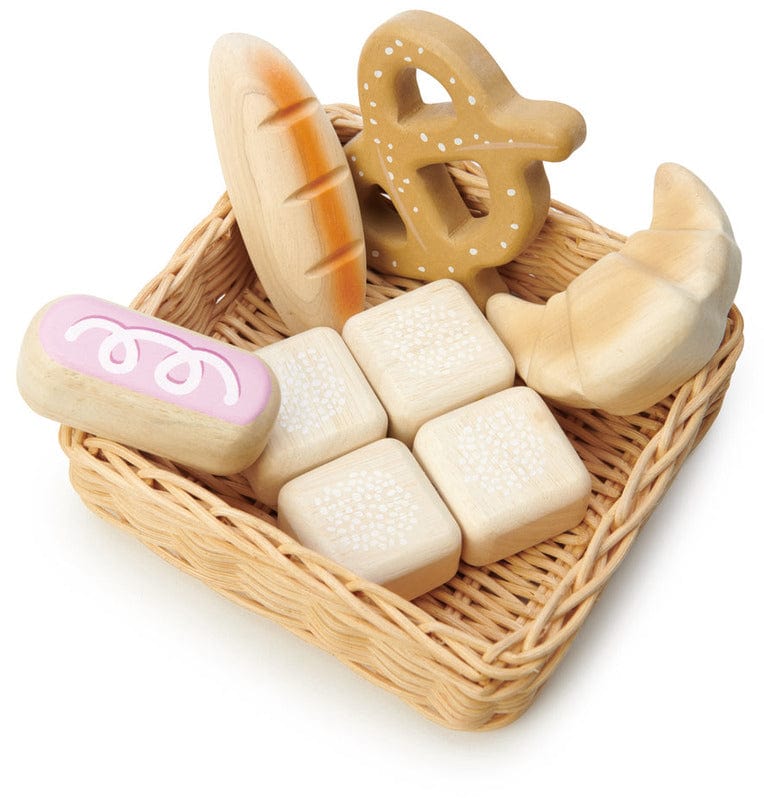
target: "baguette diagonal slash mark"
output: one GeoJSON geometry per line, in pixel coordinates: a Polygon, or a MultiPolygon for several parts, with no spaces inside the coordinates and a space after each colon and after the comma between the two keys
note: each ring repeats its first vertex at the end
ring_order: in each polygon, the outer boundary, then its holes
{"type": "Polygon", "coordinates": [[[350,178],[349,168],[345,165],[342,165],[330,170],[305,184],[296,190],[285,199],[283,203],[303,202],[313,200],[322,194],[340,185],[350,178]]]}
{"type": "Polygon", "coordinates": [[[279,108],[260,122],[258,126],[259,130],[264,128],[273,127],[278,127],[289,128],[306,118],[310,117],[322,110],[319,102],[316,97],[311,96],[299,100],[283,107],[279,108]]]}
{"type": "Polygon", "coordinates": [[[108,335],[100,344],[97,355],[99,366],[108,373],[118,375],[127,375],[135,370],[140,360],[139,341],[150,342],[167,348],[172,351],[156,365],[153,376],[157,386],[168,394],[175,396],[184,396],[192,393],[200,387],[203,376],[203,364],[216,369],[223,381],[225,390],[223,402],[226,406],[234,406],[239,402],[241,395],[240,385],[235,371],[227,361],[220,356],[207,350],[192,347],[178,338],[150,328],[125,326],[111,319],[99,315],[81,319],[69,327],[64,334],[65,341],[75,343],[83,333],[93,330],[107,331],[108,335]],[[172,371],[185,366],[189,372],[181,381],[171,377],[172,371]],[[120,347],[125,355],[119,360],[116,355],[120,347]]]}
{"type": "Polygon", "coordinates": [[[354,261],[363,255],[365,251],[364,241],[359,239],[341,247],[305,271],[305,278],[314,278],[322,276],[343,268],[348,261],[354,261]]]}

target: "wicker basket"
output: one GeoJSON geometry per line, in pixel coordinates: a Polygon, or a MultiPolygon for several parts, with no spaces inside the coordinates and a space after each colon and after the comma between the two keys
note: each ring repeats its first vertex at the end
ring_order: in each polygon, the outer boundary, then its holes
{"type": "MultiPolygon", "coordinates": [[[[429,718],[454,729],[486,729],[508,724],[523,712],[555,669],[604,587],[686,458],[717,415],[742,345],[742,317],[733,306],[723,343],[708,365],[670,397],[643,414],[627,417],[560,407],[552,408],[592,475],[594,489],[586,518],[574,529],[498,563],[480,569],[463,564],[451,582],[410,603],[301,546],[275,526],[275,512],[257,501],[243,477],[221,478],[195,472],[66,426],[59,439],[70,460],[71,481],[89,508],[137,536],[161,556],[235,602],[274,620],[333,654],[373,682],[397,694],[429,718]]],[[[265,296],[246,253],[226,196],[181,244],[170,265],[143,290],[134,303],[137,309],[247,348],[261,347],[288,334],[265,296]]],[[[539,237],[522,256],[501,271],[514,293],[529,300],[543,301],[604,254],[620,247],[625,239],[556,202],[539,237]]],[[[485,212],[486,183],[470,164],[451,165],[454,181],[475,213],[485,212]]],[[[417,282],[369,273],[367,300],[372,306],[417,286],[417,282]]],[[[360,117],[351,106],[331,106],[327,110],[343,143],[360,129],[360,117]]]]}

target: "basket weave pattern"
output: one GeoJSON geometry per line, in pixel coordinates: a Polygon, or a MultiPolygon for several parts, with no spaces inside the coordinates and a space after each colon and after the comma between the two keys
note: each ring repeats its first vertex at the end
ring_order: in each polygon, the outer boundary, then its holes
{"type": "MultiPolygon", "coordinates": [[[[505,726],[524,711],[555,668],[607,582],[686,458],[717,415],[742,346],[742,317],[733,306],[723,343],[708,365],[670,397],[642,414],[624,417],[554,405],[553,411],[592,475],[593,491],[586,517],[578,527],[498,563],[479,568],[463,564],[452,581],[411,603],[306,549],[277,528],[274,511],[258,502],[242,475],[224,478],[201,474],[73,428],[61,427],[60,441],[69,458],[71,482],[91,510],[131,532],[170,563],[195,576],[231,600],[276,621],[303,638],[331,652],[362,675],[394,693],[438,723],[463,730],[505,726]]],[[[137,309],[251,350],[287,336],[287,331],[267,299],[247,256],[226,195],[180,246],[167,268],[151,281],[133,303],[137,309]]],[[[532,301],[543,302],[599,258],[622,245],[624,238],[599,226],[575,210],[554,202],[541,234],[520,258],[500,270],[513,293],[532,301]]],[[[486,213],[487,184],[473,164],[451,164],[451,175],[474,214],[486,213]]],[[[367,305],[375,305],[416,287],[419,282],[368,272],[367,305]]],[[[357,110],[347,105],[326,108],[343,143],[361,128],[357,110]]]]}

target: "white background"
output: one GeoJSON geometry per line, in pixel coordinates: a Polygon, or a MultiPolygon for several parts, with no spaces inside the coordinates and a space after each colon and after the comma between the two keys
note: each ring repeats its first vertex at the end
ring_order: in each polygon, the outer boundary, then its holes
{"type": "Polygon", "coordinates": [[[5,405],[2,469],[3,514],[0,592],[0,796],[10,798],[285,797],[330,792],[337,797],[406,797],[439,792],[461,797],[486,790],[512,797],[752,796],[761,789],[761,544],[760,494],[762,297],[761,26],[742,3],[589,3],[585,2],[421,3],[467,27],[488,47],[519,91],[530,98],[562,100],[578,108],[588,121],[588,141],[567,162],[547,168],[554,195],[627,234],[650,223],[653,172],[661,161],[679,161],[707,182],[729,212],[745,260],[738,301],[746,320],[747,343],[721,416],[649,522],[560,667],[529,711],[512,726],[487,734],[455,733],[436,726],[334,660],[170,567],[132,538],[89,514],[71,489],[55,423],[34,416],[17,395],[13,374],[20,338],[34,311],[56,295],[82,291],[127,304],[223,191],[207,105],[207,57],[216,36],[234,29],[259,35],[285,51],[324,101],[356,101],[355,68],[361,45],[372,29],[406,5],[321,2],[304,9],[287,0],[271,3],[86,3],[14,3],[0,24],[3,327],[2,371],[5,405]]]}

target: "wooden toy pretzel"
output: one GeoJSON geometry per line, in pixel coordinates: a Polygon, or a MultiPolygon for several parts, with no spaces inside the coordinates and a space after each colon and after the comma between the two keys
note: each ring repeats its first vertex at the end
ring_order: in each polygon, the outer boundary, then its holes
{"type": "Polygon", "coordinates": [[[462,282],[482,309],[489,295],[507,288],[492,267],[510,262],[538,233],[548,212],[550,193],[542,161],[564,161],[585,139],[585,123],[578,111],[558,103],[527,100],[519,95],[484,47],[465,30],[440,16],[417,10],[397,15],[377,29],[366,42],[359,61],[359,93],[364,129],[345,146],[361,204],[369,266],[382,272],[429,280],[452,278],[462,282]],[[485,171],[490,193],[488,216],[475,219],[462,199],[447,171],[446,162],[476,161],[485,171]],[[422,70],[438,80],[451,96],[451,103],[424,104],[417,81],[416,70],[422,70]]]}

